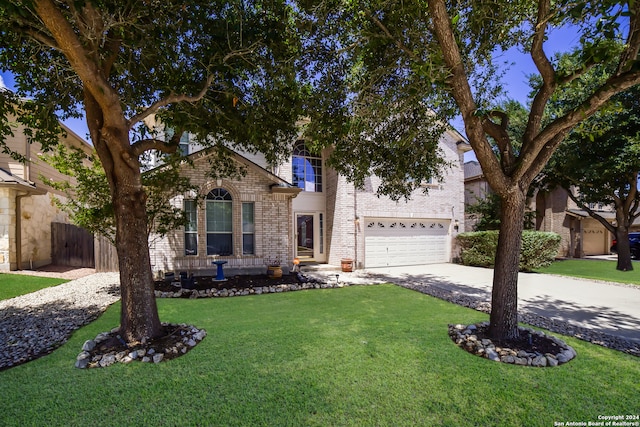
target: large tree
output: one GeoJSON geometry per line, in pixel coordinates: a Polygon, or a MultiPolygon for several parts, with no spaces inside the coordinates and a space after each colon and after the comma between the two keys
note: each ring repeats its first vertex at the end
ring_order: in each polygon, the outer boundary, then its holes
{"type": "Polygon", "coordinates": [[[300,92],[296,82],[295,60],[300,44],[291,14],[292,10],[287,1],[203,1],[12,0],[0,7],[0,68],[14,72],[19,102],[7,91],[0,93],[0,137],[12,131],[7,121],[11,110],[19,120],[35,130],[33,137],[44,143],[55,142],[55,119],[85,113],[90,137],[108,180],[115,221],[115,242],[119,260],[122,303],[120,333],[125,340],[133,342],[161,336],[162,332],[154,296],[149,254],[146,204],[147,196],[142,182],[140,157],[150,150],[174,154],[183,131],[189,131],[202,143],[210,145],[241,145],[250,150],[261,150],[273,162],[287,151],[296,131],[295,122],[299,116],[300,92]],[[143,120],[154,113],[175,133],[167,142],[143,131],[143,120]]]}
{"type": "Polygon", "coordinates": [[[491,187],[501,199],[501,226],[494,273],[490,333],[497,340],[517,337],[517,291],[518,265],[527,191],[531,183],[572,128],[593,114],[612,96],[640,83],[640,69],[638,65],[640,2],[523,0],[519,1],[480,1],[409,0],[401,2],[382,0],[353,1],[334,0],[321,2],[303,2],[308,12],[319,17],[313,21],[317,34],[325,33],[318,44],[318,52],[332,59],[310,61],[317,83],[317,92],[343,101],[327,102],[309,110],[313,119],[309,131],[319,139],[338,141],[334,159],[357,181],[372,171],[387,179],[381,190],[405,194],[421,180],[431,177],[437,164],[433,141],[439,136],[435,118],[445,120],[456,110],[463,118],[466,134],[491,187]],[[518,140],[508,133],[509,114],[493,108],[500,93],[504,52],[514,48],[529,55],[541,79],[529,106],[524,133],[518,140]],[[611,63],[614,71],[599,85],[588,92],[581,104],[547,121],[543,121],[550,97],[581,77],[596,64],[611,63]],[[581,54],[578,67],[563,70],[545,49],[553,29],[573,25],[581,54]],[[336,132],[321,131],[326,120],[337,120],[342,123],[336,132]],[[610,49],[611,40],[623,41],[623,50],[610,49]],[[429,144],[422,138],[429,138],[428,130],[433,130],[429,144]]]}
{"type": "MultiPolygon", "coordinates": [[[[557,186],[563,187],[574,202],[616,236],[618,257],[617,269],[624,271],[633,270],[628,234],[630,226],[640,215],[640,193],[638,189],[638,180],[640,169],[640,87],[637,86],[612,98],[609,103],[596,114],[572,130],[567,139],[558,149],[545,169],[541,181],[542,186],[552,189],[557,186]],[[596,210],[591,208],[595,204],[611,205],[615,210],[615,223],[611,223],[596,210]]],[[[582,97],[581,88],[575,88],[556,101],[558,107],[582,97]]]]}

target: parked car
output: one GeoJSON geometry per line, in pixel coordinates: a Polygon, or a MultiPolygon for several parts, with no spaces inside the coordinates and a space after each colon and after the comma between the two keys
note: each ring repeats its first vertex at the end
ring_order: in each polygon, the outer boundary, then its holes
{"type": "MultiPolygon", "coordinates": [[[[631,258],[635,259],[640,259],[640,232],[633,232],[628,234],[630,245],[631,258]]],[[[613,254],[617,253],[617,240],[614,239],[611,246],[610,250],[613,254]]]]}

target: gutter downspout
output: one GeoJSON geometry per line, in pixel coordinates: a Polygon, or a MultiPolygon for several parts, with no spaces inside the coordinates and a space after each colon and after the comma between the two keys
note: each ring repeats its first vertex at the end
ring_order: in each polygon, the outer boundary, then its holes
{"type": "Polygon", "coordinates": [[[16,208],[15,207],[16,223],[15,235],[16,247],[16,270],[22,270],[22,248],[21,241],[22,237],[21,228],[22,223],[21,218],[21,202],[22,198],[30,196],[27,192],[23,194],[17,194],[15,198],[16,208]]]}
{"type": "Polygon", "coordinates": [[[353,186],[354,196],[354,217],[353,215],[354,221],[354,247],[355,251],[354,256],[354,269],[358,269],[358,243],[359,219],[357,207],[357,190],[355,185],[353,186]]]}
{"type": "MultiPolygon", "coordinates": [[[[16,226],[15,234],[16,244],[16,270],[22,270],[22,246],[21,242],[22,238],[21,227],[22,224],[21,203],[22,198],[29,196],[29,193],[17,193],[15,199],[16,208],[15,206],[16,226]]],[[[25,155],[26,161],[23,165],[23,179],[28,182],[30,182],[30,145],[25,133],[24,137],[25,147],[25,155]]]]}

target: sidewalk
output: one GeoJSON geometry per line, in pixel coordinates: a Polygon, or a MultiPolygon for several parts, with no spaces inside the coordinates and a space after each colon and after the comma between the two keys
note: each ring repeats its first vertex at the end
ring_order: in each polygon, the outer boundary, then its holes
{"type": "MultiPolygon", "coordinates": [[[[551,275],[532,273],[519,273],[518,302],[519,312],[527,312],[553,320],[619,337],[640,343],[640,286],[628,285],[551,275]]],[[[459,294],[490,302],[493,277],[493,270],[489,269],[451,264],[431,264],[431,265],[396,267],[361,270],[351,273],[340,273],[340,280],[359,283],[366,280],[387,281],[399,284],[408,283],[425,283],[459,294]]]]}

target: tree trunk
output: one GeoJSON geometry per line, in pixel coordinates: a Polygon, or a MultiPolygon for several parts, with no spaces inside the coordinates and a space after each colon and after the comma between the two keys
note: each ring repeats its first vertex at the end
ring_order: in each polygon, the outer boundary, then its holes
{"type": "Polygon", "coordinates": [[[506,340],[516,338],[518,334],[517,289],[518,274],[526,195],[520,188],[514,188],[501,198],[501,222],[495,262],[492,295],[492,306],[490,318],[490,337],[495,340],[506,340]]]}
{"type": "Polygon", "coordinates": [[[120,334],[126,342],[141,342],[161,335],[162,329],[155,300],[153,279],[151,269],[148,245],[146,205],[145,204],[146,196],[141,184],[140,172],[126,168],[127,172],[120,171],[121,176],[124,172],[128,175],[125,179],[126,185],[117,185],[113,193],[113,202],[116,221],[116,245],[119,261],[121,292],[121,307],[120,334]]]}
{"type": "Polygon", "coordinates": [[[633,270],[633,265],[631,260],[631,256],[630,245],[628,234],[628,228],[622,225],[618,225],[616,229],[616,240],[617,242],[616,246],[617,252],[617,264],[616,269],[622,271],[629,271],[633,270]]]}

